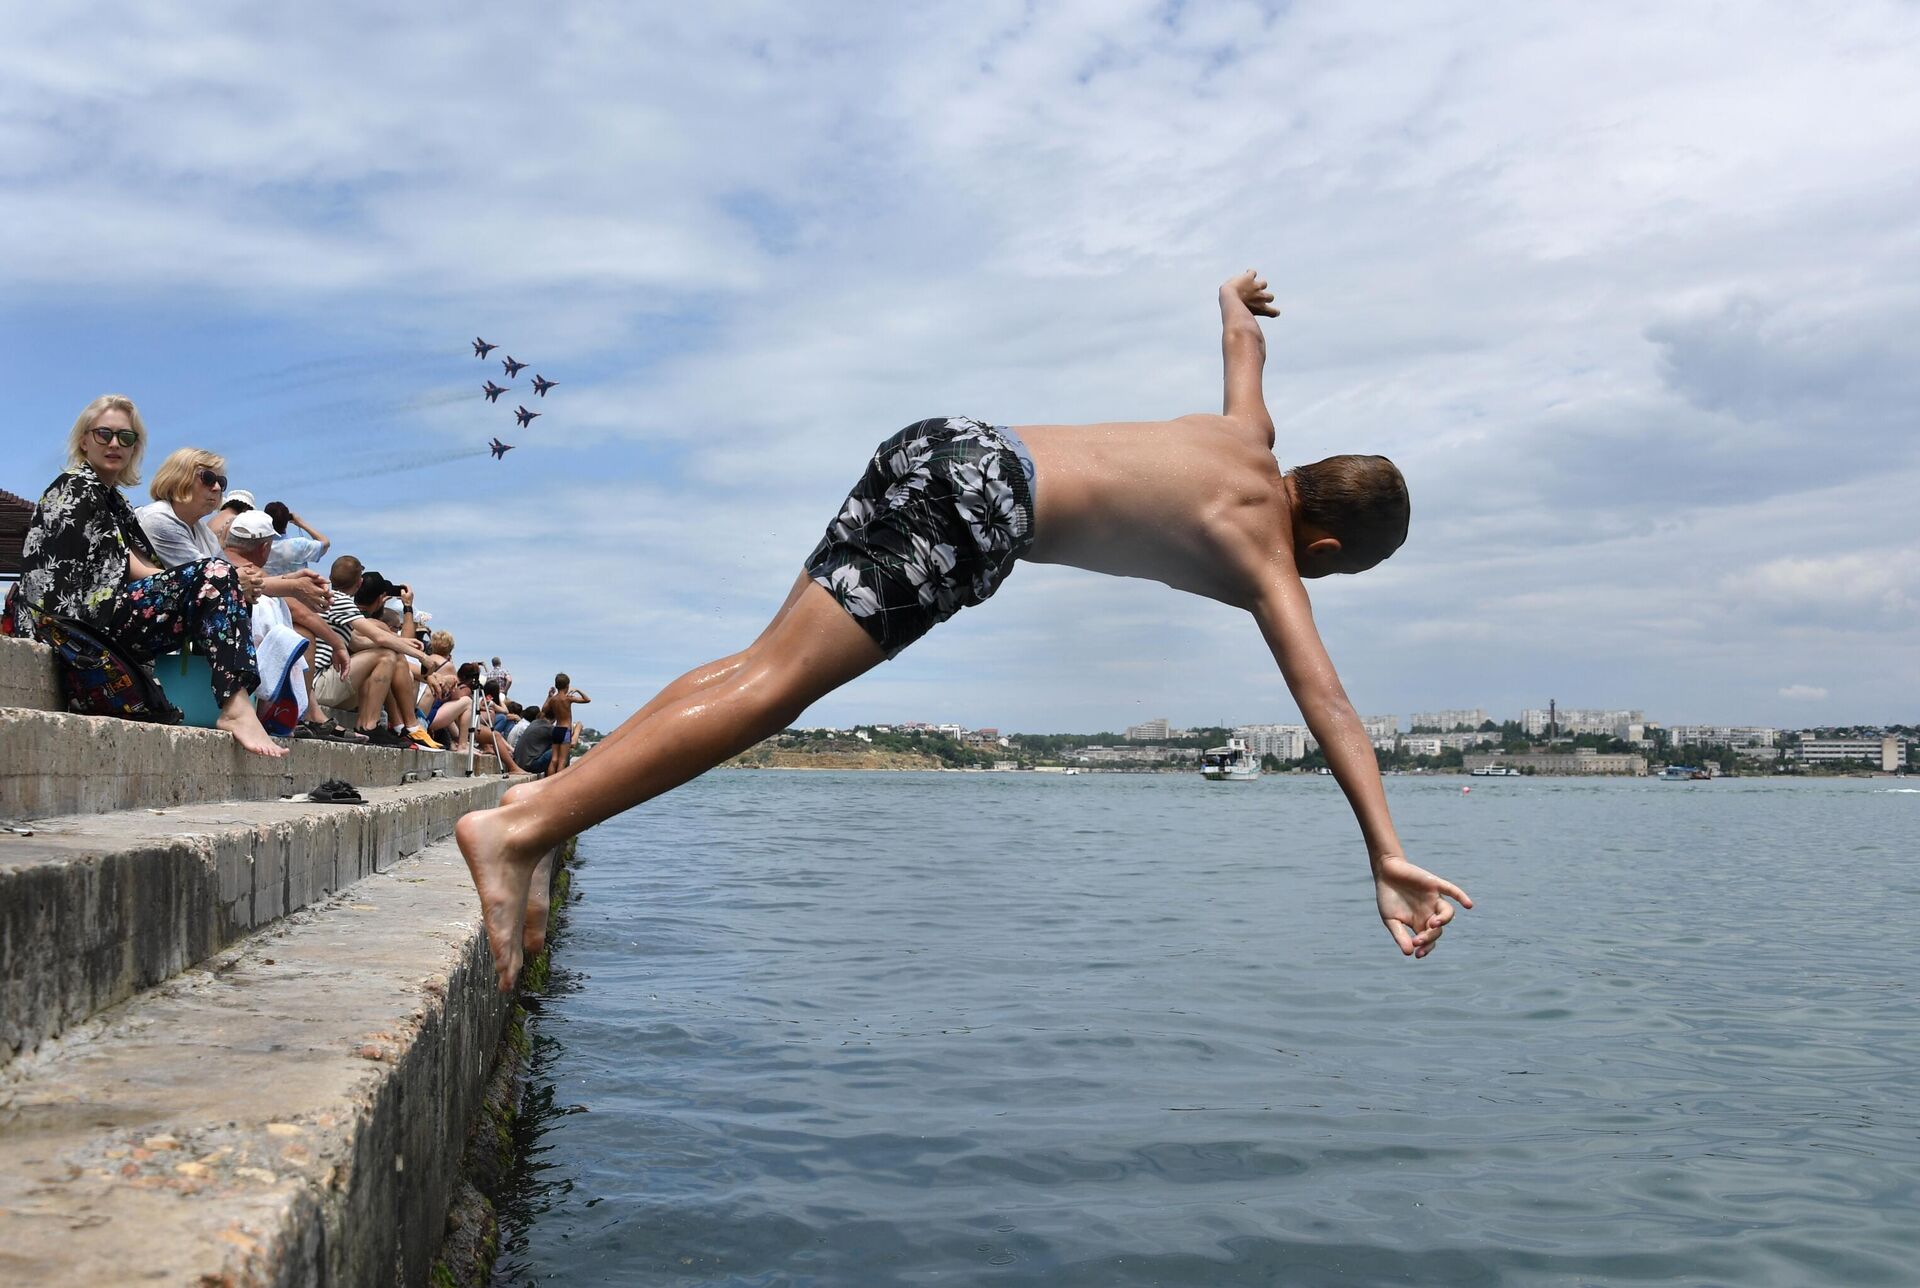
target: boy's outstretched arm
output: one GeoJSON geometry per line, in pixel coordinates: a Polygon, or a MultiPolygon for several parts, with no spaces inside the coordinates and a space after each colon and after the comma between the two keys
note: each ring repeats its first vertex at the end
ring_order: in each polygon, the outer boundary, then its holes
{"type": "Polygon", "coordinates": [[[1264,402],[1262,376],[1266,353],[1265,339],[1256,316],[1278,316],[1265,281],[1250,269],[1222,285],[1218,293],[1221,313],[1224,378],[1224,417],[1242,422],[1265,436],[1268,447],[1272,446],[1275,430],[1264,402]]]}
{"type": "Polygon", "coordinates": [[[1380,917],[1404,955],[1427,956],[1456,912],[1449,898],[1470,909],[1473,902],[1463,889],[1407,861],[1391,819],[1372,744],[1352,707],[1314,625],[1307,593],[1297,576],[1286,574],[1272,577],[1253,611],[1285,680],[1359,822],[1368,851],[1380,917]]]}

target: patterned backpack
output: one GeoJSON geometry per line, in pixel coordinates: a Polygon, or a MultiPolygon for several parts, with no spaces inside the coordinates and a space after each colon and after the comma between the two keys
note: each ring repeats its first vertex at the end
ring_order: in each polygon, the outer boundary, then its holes
{"type": "MultiPolygon", "coordinates": [[[[80,622],[47,614],[28,604],[38,639],[54,650],[70,712],[163,724],[178,724],[183,719],[149,669],[130,660],[115,645],[80,622]]],[[[15,593],[9,592],[5,621],[13,623],[15,593]]]]}

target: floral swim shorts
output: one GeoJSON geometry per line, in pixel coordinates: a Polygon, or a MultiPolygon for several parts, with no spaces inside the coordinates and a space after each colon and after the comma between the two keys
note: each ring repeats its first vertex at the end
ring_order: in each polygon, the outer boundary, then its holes
{"type": "Polygon", "coordinates": [[[1014,431],[965,418],[936,418],[915,423],[883,442],[805,565],[808,575],[836,598],[891,659],[934,626],[992,595],[1034,538],[1032,458],[1014,431]]]}

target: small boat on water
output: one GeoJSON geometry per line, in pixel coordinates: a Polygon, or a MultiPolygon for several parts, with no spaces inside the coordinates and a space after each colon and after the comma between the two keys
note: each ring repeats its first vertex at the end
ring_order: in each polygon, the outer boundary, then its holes
{"type": "Polygon", "coordinates": [[[1254,781],[1261,775],[1259,760],[1242,739],[1230,738],[1226,746],[1205,750],[1200,757],[1200,772],[1207,781],[1254,781]]]}
{"type": "Polygon", "coordinates": [[[1659,780],[1668,782],[1681,781],[1709,781],[1713,776],[1706,768],[1670,764],[1664,768],[1659,780]]]}
{"type": "Polygon", "coordinates": [[[1523,776],[1521,770],[1511,767],[1494,765],[1475,768],[1470,771],[1470,776],[1477,777],[1514,777],[1523,776]]]}

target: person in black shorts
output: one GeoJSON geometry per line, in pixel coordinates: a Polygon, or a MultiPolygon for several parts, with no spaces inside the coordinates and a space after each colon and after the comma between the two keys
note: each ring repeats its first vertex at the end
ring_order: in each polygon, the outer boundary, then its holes
{"type": "Polygon", "coordinates": [[[798,719],[814,701],[905,649],[939,621],[994,594],[1017,561],[1059,563],[1117,576],[1147,579],[1244,609],[1253,617],[1360,824],[1381,921],[1403,955],[1426,957],[1467,898],[1463,890],[1409,861],[1393,826],[1372,747],[1314,626],[1305,580],[1367,570],[1391,555],[1406,538],[1411,508],[1401,472],[1383,456],[1343,455],[1282,471],[1261,386],[1266,347],[1258,316],[1277,316],[1265,283],[1249,270],[1219,288],[1224,379],[1224,410],[1161,421],[1007,427],[962,417],[918,421],[881,444],[765,630],[744,650],[689,671],[662,691],[567,772],[509,789],[500,807],[463,816],[455,833],[477,887],[502,990],[512,989],[526,945],[543,939],[544,898],[528,894],[541,858],[567,837],[693,778],[798,719]]]}

